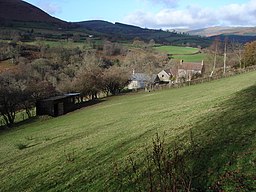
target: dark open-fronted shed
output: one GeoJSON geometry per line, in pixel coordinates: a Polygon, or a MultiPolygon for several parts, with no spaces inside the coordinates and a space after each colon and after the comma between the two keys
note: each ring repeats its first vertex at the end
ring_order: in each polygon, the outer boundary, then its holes
{"type": "Polygon", "coordinates": [[[67,94],[58,96],[51,97],[43,100],[37,101],[36,105],[37,115],[49,115],[55,117],[62,115],[63,115],[76,109],[79,108],[79,101],[80,93],[71,93],[67,94]]]}

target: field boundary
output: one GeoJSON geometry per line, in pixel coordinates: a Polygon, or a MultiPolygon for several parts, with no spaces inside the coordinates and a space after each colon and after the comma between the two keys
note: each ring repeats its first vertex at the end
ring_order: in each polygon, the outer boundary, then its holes
{"type": "Polygon", "coordinates": [[[198,78],[190,81],[183,82],[171,84],[168,84],[156,85],[152,88],[155,90],[163,89],[178,88],[188,86],[195,85],[203,83],[210,82],[216,80],[217,80],[234,76],[241,74],[247,73],[249,72],[256,71],[256,65],[252,65],[254,66],[250,66],[243,69],[239,70],[230,71],[224,74],[211,76],[202,78],[198,78]]]}
{"type": "MultiPolygon", "coordinates": [[[[145,89],[145,91],[155,90],[155,91],[159,90],[168,89],[178,88],[195,85],[213,81],[234,76],[241,74],[247,73],[249,72],[256,71],[256,65],[255,65],[242,69],[238,70],[230,71],[225,74],[212,76],[212,77],[199,78],[189,81],[179,83],[169,84],[154,85],[150,88],[152,89],[145,89]]],[[[21,111],[16,114],[19,116],[18,120],[16,120],[16,123],[24,121],[28,119],[29,119],[25,111],[21,111]]],[[[4,117],[0,115],[0,128],[6,126],[6,124],[3,118],[4,117]]],[[[35,109],[33,110],[32,111],[32,117],[35,117],[36,115],[35,109]]]]}

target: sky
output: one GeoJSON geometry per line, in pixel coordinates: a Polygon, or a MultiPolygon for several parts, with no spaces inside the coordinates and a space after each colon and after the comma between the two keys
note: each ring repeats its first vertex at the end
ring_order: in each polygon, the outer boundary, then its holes
{"type": "Polygon", "coordinates": [[[103,20],[111,22],[119,22],[139,26],[144,28],[165,29],[172,29],[185,28],[196,29],[217,26],[256,26],[256,0],[24,0],[27,2],[38,7],[53,16],[63,20],[71,22],[93,20],[103,20]]]}

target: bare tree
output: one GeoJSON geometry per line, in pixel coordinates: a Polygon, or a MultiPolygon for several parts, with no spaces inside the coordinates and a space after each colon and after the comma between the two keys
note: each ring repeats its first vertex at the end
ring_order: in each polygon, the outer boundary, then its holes
{"type": "Polygon", "coordinates": [[[150,47],[154,47],[155,45],[155,41],[156,40],[152,39],[149,41],[149,45],[150,47]]]}
{"type": "Polygon", "coordinates": [[[227,46],[228,40],[229,39],[225,38],[224,47],[224,56],[223,69],[223,74],[227,73],[226,72],[226,68],[227,56],[227,46]]]}
{"type": "Polygon", "coordinates": [[[79,69],[75,75],[74,82],[74,87],[75,85],[77,91],[81,93],[82,95],[91,97],[91,99],[96,99],[98,95],[103,89],[103,79],[102,81],[103,69],[99,66],[101,66],[102,60],[96,57],[97,56],[93,53],[88,52],[85,56],[84,54],[84,59],[79,69]]]}
{"type": "Polygon", "coordinates": [[[234,54],[236,57],[239,63],[240,70],[242,67],[242,60],[243,56],[244,48],[242,44],[238,42],[232,41],[231,44],[231,49],[234,54]]]}
{"type": "Polygon", "coordinates": [[[0,79],[1,84],[0,85],[0,113],[3,117],[5,121],[7,126],[12,126],[10,125],[14,124],[16,113],[19,107],[22,97],[21,98],[22,92],[21,81],[16,79],[14,74],[13,74],[9,72],[6,72],[1,74],[0,79]]]}
{"type": "Polygon", "coordinates": [[[116,66],[113,66],[108,69],[105,69],[103,73],[104,90],[105,89],[108,95],[108,93],[111,93],[113,95],[117,94],[118,93],[127,85],[129,78],[128,72],[124,68],[116,66]]]}
{"type": "Polygon", "coordinates": [[[210,76],[211,77],[215,71],[217,63],[217,58],[219,51],[220,44],[220,40],[217,38],[216,38],[210,48],[210,54],[213,54],[213,65],[212,70],[210,76]]]}
{"type": "Polygon", "coordinates": [[[243,59],[244,67],[254,65],[256,64],[256,51],[255,53],[256,47],[256,41],[252,41],[254,42],[247,43],[245,46],[243,54],[243,59]]]}
{"type": "Polygon", "coordinates": [[[93,68],[88,68],[80,71],[74,82],[74,84],[76,87],[77,91],[79,91],[83,96],[87,96],[91,98],[93,100],[98,98],[98,94],[103,90],[102,73],[102,69],[98,67],[91,67],[93,68]]]}

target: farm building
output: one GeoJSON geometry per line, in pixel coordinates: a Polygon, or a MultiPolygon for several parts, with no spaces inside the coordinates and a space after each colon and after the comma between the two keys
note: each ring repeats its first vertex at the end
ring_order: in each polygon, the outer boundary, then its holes
{"type": "Polygon", "coordinates": [[[174,83],[178,83],[184,81],[190,81],[194,78],[202,75],[203,74],[205,69],[203,61],[199,63],[195,62],[184,62],[181,59],[180,64],[174,66],[170,69],[163,70],[157,74],[160,83],[170,83],[170,82],[174,83]]]}
{"type": "Polygon", "coordinates": [[[191,81],[193,77],[196,77],[202,75],[204,72],[204,63],[203,61],[200,63],[187,62],[183,62],[183,60],[181,60],[180,64],[177,71],[176,77],[179,77],[176,79],[181,79],[181,78],[187,81],[191,81]]]}
{"type": "Polygon", "coordinates": [[[170,69],[169,70],[167,69],[168,70],[163,70],[160,72],[159,72],[157,76],[158,76],[160,83],[169,83],[171,80],[173,76],[173,75],[170,69]]]}
{"type": "Polygon", "coordinates": [[[155,83],[156,79],[157,79],[157,75],[150,75],[143,73],[137,73],[133,72],[132,77],[131,75],[130,81],[128,85],[128,89],[132,90],[137,89],[142,89],[147,87],[155,83]]]}
{"type": "Polygon", "coordinates": [[[65,114],[74,110],[78,108],[79,98],[80,94],[78,93],[71,93],[67,94],[59,96],[51,97],[43,100],[37,101],[36,106],[37,115],[49,115],[55,117],[65,114]]]}

